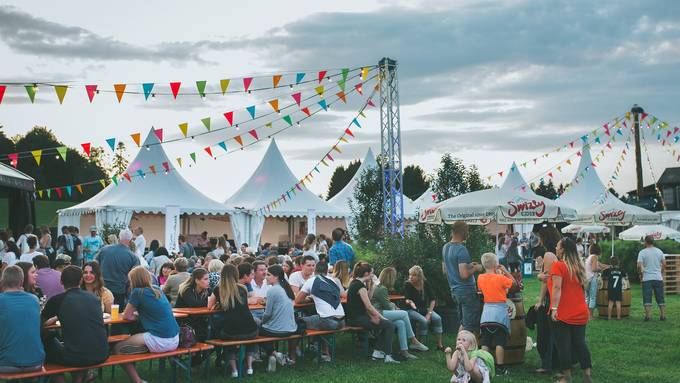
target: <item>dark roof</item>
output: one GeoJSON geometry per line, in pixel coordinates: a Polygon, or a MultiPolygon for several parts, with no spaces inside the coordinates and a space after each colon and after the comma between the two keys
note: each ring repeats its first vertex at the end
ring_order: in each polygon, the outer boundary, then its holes
{"type": "Polygon", "coordinates": [[[680,167],[674,167],[672,168],[666,168],[659,179],[657,183],[660,185],[680,185],[680,167]]]}

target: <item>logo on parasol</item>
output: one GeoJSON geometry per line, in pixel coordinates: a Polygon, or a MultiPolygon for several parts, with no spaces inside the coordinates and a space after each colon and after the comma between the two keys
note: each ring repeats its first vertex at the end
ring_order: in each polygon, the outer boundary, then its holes
{"type": "Polygon", "coordinates": [[[626,214],[624,210],[613,209],[615,210],[604,211],[600,212],[599,219],[601,222],[612,221],[617,221],[622,222],[626,214]]]}
{"type": "Polygon", "coordinates": [[[507,202],[510,207],[507,212],[508,216],[512,218],[518,215],[523,216],[529,216],[542,217],[544,214],[546,209],[544,201],[532,200],[524,200],[519,202],[515,201],[509,201],[507,202]]]}

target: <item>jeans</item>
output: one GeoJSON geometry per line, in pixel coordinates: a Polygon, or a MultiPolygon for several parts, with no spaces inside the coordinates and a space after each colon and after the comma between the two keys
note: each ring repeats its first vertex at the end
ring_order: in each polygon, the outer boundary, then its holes
{"type": "Polygon", "coordinates": [[[0,366],[0,373],[5,374],[20,373],[27,372],[31,372],[38,371],[42,369],[43,365],[37,365],[39,366],[24,367],[4,366],[0,366]]]}
{"type": "Polygon", "coordinates": [[[553,333],[559,359],[559,366],[561,370],[571,369],[574,362],[579,362],[581,369],[592,368],[591,356],[586,341],[586,325],[571,325],[561,321],[552,321],[552,327],[553,333]]]}
{"type": "Polygon", "coordinates": [[[453,295],[453,299],[457,306],[458,310],[458,317],[460,320],[461,326],[466,330],[474,333],[478,332],[479,328],[481,311],[481,304],[479,296],[476,292],[459,295],[453,295]]]}
{"type": "Polygon", "coordinates": [[[407,310],[409,318],[412,322],[418,325],[418,331],[421,336],[427,335],[429,326],[431,325],[433,333],[438,334],[442,334],[443,332],[442,319],[437,313],[433,311],[430,319],[430,323],[428,323],[425,316],[414,310],[407,310]]]}
{"type": "Polygon", "coordinates": [[[588,286],[588,288],[586,292],[586,302],[589,309],[593,309],[597,307],[597,303],[596,299],[597,295],[597,276],[593,276],[590,280],[588,286]]]}
{"type": "Polygon", "coordinates": [[[395,329],[395,325],[388,320],[381,319],[378,325],[372,323],[368,315],[361,315],[361,316],[347,320],[348,325],[360,327],[364,328],[368,330],[372,330],[377,334],[378,346],[385,354],[392,354],[392,339],[395,329]]]}
{"type": "Polygon", "coordinates": [[[345,323],[343,319],[338,319],[334,317],[329,317],[323,318],[318,315],[310,315],[302,318],[306,325],[308,329],[319,330],[337,330],[343,328],[345,323]]]}
{"type": "Polygon", "coordinates": [[[544,304],[539,309],[537,313],[537,349],[541,359],[541,368],[549,371],[558,366],[559,362],[557,357],[557,353],[554,339],[552,331],[552,321],[548,312],[550,305],[550,300],[547,295],[544,304]]]}
{"type": "Polygon", "coordinates": [[[664,282],[659,280],[652,280],[648,281],[643,281],[642,284],[643,301],[643,305],[646,306],[652,305],[652,293],[655,298],[658,305],[661,306],[665,305],[664,286],[664,282]]]}
{"type": "Polygon", "coordinates": [[[408,350],[408,339],[415,337],[409,317],[408,313],[403,310],[386,310],[382,312],[383,316],[394,324],[396,328],[397,332],[397,336],[399,345],[401,351],[408,350]]]}

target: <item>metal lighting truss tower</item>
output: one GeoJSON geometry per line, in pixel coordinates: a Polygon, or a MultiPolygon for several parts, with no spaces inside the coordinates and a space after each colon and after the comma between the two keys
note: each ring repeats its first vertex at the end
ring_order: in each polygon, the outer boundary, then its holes
{"type": "Polygon", "coordinates": [[[379,62],[380,106],[381,134],[381,162],[383,174],[382,188],[384,200],[383,212],[385,233],[392,235],[398,234],[403,237],[404,233],[403,195],[402,183],[403,179],[399,103],[399,96],[397,76],[397,61],[389,58],[382,58],[379,62]]]}

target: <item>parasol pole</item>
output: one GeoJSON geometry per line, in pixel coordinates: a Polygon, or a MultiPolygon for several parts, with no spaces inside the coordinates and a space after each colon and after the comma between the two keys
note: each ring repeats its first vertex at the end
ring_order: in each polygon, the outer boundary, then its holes
{"type": "Polygon", "coordinates": [[[612,242],[611,245],[611,256],[613,259],[614,255],[614,247],[615,233],[615,229],[614,231],[615,226],[610,226],[612,242]]]}

